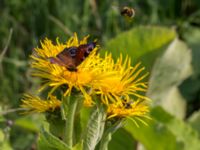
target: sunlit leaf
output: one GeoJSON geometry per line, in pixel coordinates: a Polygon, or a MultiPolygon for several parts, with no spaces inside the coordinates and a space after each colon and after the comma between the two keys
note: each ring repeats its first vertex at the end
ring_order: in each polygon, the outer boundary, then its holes
{"type": "Polygon", "coordinates": [[[169,131],[175,135],[176,137],[176,141],[182,145],[184,150],[196,150],[200,149],[200,139],[196,130],[192,129],[192,127],[188,124],[184,122],[183,121],[176,118],[165,111],[160,107],[157,107],[152,110],[152,117],[161,123],[163,123],[169,131]]]}
{"type": "Polygon", "coordinates": [[[156,62],[153,68],[150,79],[149,83],[149,87],[147,95],[152,99],[155,105],[162,105],[166,110],[175,115],[181,118],[185,117],[185,111],[186,107],[184,99],[178,90],[178,86],[189,76],[190,76],[192,72],[191,65],[191,55],[190,51],[186,45],[186,44],[181,41],[177,39],[175,39],[170,45],[165,52],[156,62]]]}
{"type": "Polygon", "coordinates": [[[180,150],[177,145],[176,142],[176,137],[162,124],[154,120],[151,121],[147,120],[149,126],[145,126],[144,124],[140,123],[138,128],[132,121],[127,121],[125,128],[135,139],[142,143],[147,150],[155,150],[156,147],[156,150],[180,150]]]}
{"type": "MultiPolygon", "coordinates": [[[[119,57],[120,52],[124,55],[128,54],[132,59],[133,63],[133,64],[141,60],[145,67],[146,66],[149,71],[155,59],[162,51],[165,46],[176,37],[176,32],[172,29],[163,27],[153,26],[140,26],[126,32],[124,32],[120,34],[116,37],[107,42],[107,43],[105,47],[106,50],[111,51],[115,58],[119,57]]],[[[103,49],[101,52],[104,53],[103,49]]]]}
{"type": "Polygon", "coordinates": [[[156,107],[152,109],[151,117],[154,120],[148,121],[149,126],[144,126],[146,125],[141,124],[139,128],[134,125],[134,123],[130,122],[125,126],[125,128],[132,136],[138,140],[144,145],[147,150],[154,150],[156,146],[156,150],[169,150],[167,149],[174,150],[196,150],[200,149],[200,139],[199,139],[197,131],[193,130],[189,125],[189,124],[183,122],[183,121],[176,118],[165,111],[160,107],[156,107]]]}

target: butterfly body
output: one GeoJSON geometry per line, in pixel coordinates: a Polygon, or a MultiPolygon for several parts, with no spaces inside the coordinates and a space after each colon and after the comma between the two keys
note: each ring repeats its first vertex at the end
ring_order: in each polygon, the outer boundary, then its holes
{"type": "Polygon", "coordinates": [[[50,62],[53,64],[57,64],[61,66],[65,66],[69,71],[77,71],[77,68],[75,68],[83,62],[81,61],[84,61],[87,56],[88,58],[88,56],[96,46],[96,42],[90,42],[92,43],[85,44],[79,45],[81,46],[75,47],[76,46],[66,48],[54,57],[50,57],[50,62]]]}

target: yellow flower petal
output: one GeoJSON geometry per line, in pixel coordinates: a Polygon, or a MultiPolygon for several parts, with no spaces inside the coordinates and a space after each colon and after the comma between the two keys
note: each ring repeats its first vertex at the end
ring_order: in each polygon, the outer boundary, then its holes
{"type": "Polygon", "coordinates": [[[60,107],[61,103],[60,99],[59,101],[55,96],[50,96],[48,100],[43,100],[36,96],[28,95],[30,94],[25,94],[22,100],[22,104],[21,107],[23,108],[27,108],[29,112],[40,112],[38,113],[49,111],[54,111],[55,109],[60,107]]]}
{"type": "Polygon", "coordinates": [[[41,86],[40,91],[45,88],[47,87],[51,87],[52,89],[50,92],[51,95],[59,86],[66,85],[66,87],[68,87],[65,92],[65,96],[70,94],[73,88],[80,90],[80,88],[82,88],[90,86],[91,81],[95,79],[97,75],[101,72],[103,65],[101,64],[102,60],[99,55],[96,55],[97,48],[98,46],[94,48],[94,49],[88,57],[77,67],[77,71],[71,72],[73,71],[69,71],[66,67],[61,66],[57,64],[54,64],[49,61],[49,57],[54,57],[58,54],[66,47],[78,46],[82,44],[86,44],[88,36],[84,37],[83,40],[79,41],[77,36],[75,32],[74,37],[72,37],[64,44],[60,43],[58,39],[56,44],[53,44],[51,40],[45,39],[44,42],[41,42],[41,48],[36,48],[34,54],[31,55],[32,61],[31,67],[34,68],[33,75],[41,78],[44,80],[43,83],[42,88],[41,86]]]}
{"type": "Polygon", "coordinates": [[[106,57],[105,55],[105,60],[108,62],[106,70],[103,71],[106,72],[112,72],[113,74],[109,76],[108,75],[98,80],[97,78],[96,82],[93,82],[92,86],[97,95],[98,94],[101,95],[101,99],[103,103],[107,105],[111,104],[115,102],[121,101],[121,97],[125,97],[128,101],[132,95],[133,97],[148,100],[150,99],[140,92],[146,92],[147,87],[147,83],[142,81],[147,75],[147,73],[143,75],[141,75],[141,74],[144,69],[144,67],[140,68],[139,69],[140,63],[137,64],[133,67],[132,68],[130,58],[126,57],[124,61],[122,61],[122,56],[120,56],[120,57],[114,65],[113,61],[114,62],[111,56],[107,55],[106,57]]]}
{"type": "Polygon", "coordinates": [[[123,101],[116,103],[115,103],[108,105],[107,114],[108,112],[108,119],[115,117],[121,118],[132,117],[143,117],[147,116],[148,112],[149,112],[149,108],[147,104],[147,103],[142,100],[138,99],[137,101],[126,101],[128,102],[123,101]]]}

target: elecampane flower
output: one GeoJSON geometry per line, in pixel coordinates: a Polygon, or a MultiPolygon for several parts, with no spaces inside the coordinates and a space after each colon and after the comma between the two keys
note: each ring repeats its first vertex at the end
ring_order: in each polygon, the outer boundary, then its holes
{"type": "Polygon", "coordinates": [[[137,122],[135,121],[139,121],[145,124],[147,123],[141,118],[145,118],[150,119],[148,115],[149,109],[149,105],[148,107],[147,102],[148,101],[139,99],[135,101],[129,100],[131,101],[123,101],[115,103],[109,105],[107,111],[108,116],[107,119],[116,118],[126,118],[130,119],[138,126],[137,122]]]}
{"type": "Polygon", "coordinates": [[[97,94],[101,96],[101,99],[103,103],[107,105],[121,101],[121,98],[125,97],[128,101],[131,97],[141,98],[139,99],[149,100],[149,98],[145,96],[142,95],[141,92],[145,92],[147,88],[147,83],[142,80],[148,75],[146,74],[141,75],[141,74],[144,69],[144,67],[140,68],[139,69],[140,63],[137,64],[133,67],[132,68],[130,58],[126,57],[126,58],[123,62],[122,56],[120,56],[116,63],[113,63],[113,60],[109,60],[109,65],[107,66],[111,67],[107,70],[113,70],[111,71],[116,73],[112,76],[108,76],[104,78],[101,78],[101,80],[96,80],[95,84],[93,81],[93,87],[96,93],[97,94]]]}
{"type": "Polygon", "coordinates": [[[40,112],[38,113],[49,111],[54,111],[55,109],[60,107],[61,103],[61,101],[56,98],[57,97],[51,95],[47,100],[40,99],[39,97],[30,95],[31,94],[25,94],[22,100],[22,104],[21,106],[22,108],[26,108],[28,111],[29,112],[40,112]]]}
{"type": "MultiPolygon", "coordinates": [[[[94,102],[90,95],[97,94],[100,98],[103,104],[107,105],[111,117],[115,116],[123,116],[123,113],[118,113],[122,110],[125,110],[124,114],[131,112],[133,115],[133,111],[124,109],[126,108],[122,105],[118,105],[124,103],[122,99],[126,99],[128,101],[133,98],[144,100],[149,100],[149,98],[143,95],[147,88],[147,83],[142,80],[148,75],[146,74],[142,74],[144,67],[140,67],[140,63],[136,64],[133,68],[131,65],[131,61],[129,57],[127,57],[123,60],[121,54],[115,63],[111,54],[106,53],[104,57],[100,57],[97,53],[97,47],[95,47],[88,57],[78,66],[76,71],[70,71],[64,66],[50,62],[48,58],[55,57],[67,47],[77,47],[83,44],[87,44],[87,37],[83,38],[83,40],[79,41],[76,34],[74,34],[74,37],[70,38],[67,42],[63,44],[58,41],[54,45],[51,40],[45,39],[41,44],[41,48],[36,48],[34,52],[31,57],[33,61],[32,62],[32,67],[35,69],[33,73],[34,76],[41,77],[43,80],[43,84],[39,91],[46,87],[51,87],[50,95],[59,87],[64,85],[65,87],[64,96],[70,95],[74,88],[75,89],[83,93],[84,99],[84,106],[93,106],[94,102]],[[115,109],[111,111],[111,108],[116,108],[115,109]]],[[[25,106],[28,106],[31,102],[24,101],[25,106]]],[[[34,105],[35,103],[31,104],[34,105]]]]}
{"type": "Polygon", "coordinates": [[[41,48],[36,48],[32,56],[31,57],[33,61],[32,62],[32,66],[35,70],[34,69],[33,75],[42,78],[44,83],[43,84],[39,91],[40,91],[46,87],[50,87],[52,88],[50,92],[49,91],[50,96],[54,90],[63,85],[65,85],[66,89],[65,93],[64,94],[65,96],[70,94],[72,90],[72,88],[74,88],[81,91],[85,97],[87,101],[85,102],[87,106],[88,105],[92,104],[91,100],[89,101],[90,98],[85,89],[85,87],[90,87],[90,83],[98,78],[103,78],[101,77],[110,74],[109,72],[105,72],[105,74],[102,74],[103,67],[107,65],[105,60],[103,60],[97,53],[96,55],[97,47],[95,47],[91,54],[79,65],[77,67],[77,71],[69,71],[66,67],[56,64],[51,63],[49,60],[50,57],[54,57],[61,52],[64,48],[78,46],[82,44],[86,44],[87,43],[87,39],[88,37],[83,38],[83,40],[79,41],[76,34],[75,33],[73,37],[68,41],[64,44],[61,44],[57,39],[57,43],[54,45],[51,40],[45,39],[41,44],[41,48]]]}

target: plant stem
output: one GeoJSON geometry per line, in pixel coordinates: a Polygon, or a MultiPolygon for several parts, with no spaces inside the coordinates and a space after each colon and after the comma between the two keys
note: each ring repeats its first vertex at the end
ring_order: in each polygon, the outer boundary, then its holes
{"type": "Polygon", "coordinates": [[[108,133],[102,137],[99,150],[108,150],[108,143],[110,142],[112,135],[112,133],[108,133]]]}
{"type": "Polygon", "coordinates": [[[77,106],[78,102],[78,97],[74,96],[71,96],[67,97],[67,99],[69,104],[68,106],[68,110],[69,111],[65,112],[67,117],[65,124],[65,130],[64,141],[71,149],[73,146],[73,136],[74,126],[74,122],[76,111],[77,106]]]}
{"type": "Polygon", "coordinates": [[[100,146],[99,150],[108,150],[108,145],[112,138],[112,134],[121,127],[121,121],[117,121],[119,122],[116,122],[113,126],[109,128],[105,131],[103,136],[102,137],[100,144],[100,146]]]}

